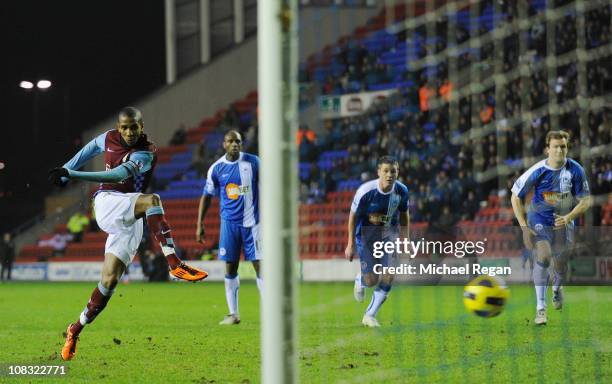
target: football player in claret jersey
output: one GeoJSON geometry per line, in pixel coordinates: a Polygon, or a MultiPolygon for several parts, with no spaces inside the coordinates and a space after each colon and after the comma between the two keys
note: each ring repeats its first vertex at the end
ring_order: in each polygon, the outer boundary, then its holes
{"type": "Polygon", "coordinates": [[[240,318],[238,300],[238,292],[240,285],[238,270],[240,259],[241,249],[244,249],[245,260],[251,261],[256,273],[256,283],[261,295],[263,287],[263,281],[260,274],[261,242],[259,219],[258,185],[259,179],[259,158],[252,154],[241,152],[242,140],[240,133],[235,130],[231,130],[224,135],[223,147],[226,154],[213,163],[209,169],[199,206],[196,233],[196,240],[204,244],[205,228],[203,224],[203,220],[208,210],[213,196],[218,196],[220,200],[220,213],[221,217],[219,247],[219,259],[226,261],[225,289],[229,312],[219,324],[224,325],[240,324],[240,318]]]}
{"type": "Polygon", "coordinates": [[[365,293],[365,287],[375,287],[371,300],[362,319],[362,325],[369,327],[379,327],[380,325],[376,318],[377,313],[389,294],[393,280],[393,274],[376,272],[374,267],[378,264],[382,267],[396,266],[398,254],[392,253],[386,253],[380,258],[375,257],[372,251],[374,241],[389,241],[393,242],[400,237],[401,229],[405,230],[404,237],[409,239],[408,189],[404,184],[398,181],[399,165],[396,159],[390,156],[382,156],[377,163],[378,179],[369,181],[361,185],[356,192],[351,206],[348,223],[348,242],[345,252],[345,257],[352,262],[355,252],[359,256],[361,269],[361,273],[355,278],[354,289],[354,296],[357,301],[363,302],[365,293]]]}
{"type": "Polygon", "coordinates": [[[198,281],[207,277],[207,273],[184,264],[176,255],[170,227],[165,219],[160,197],[155,194],[144,194],[155,166],[157,149],[143,132],[144,126],[141,111],[132,107],[126,107],[120,111],[116,128],[100,135],[90,142],[62,167],[49,171],[49,180],[60,187],[64,185],[71,179],[101,182],[94,196],[94,206],[96,219],[100,228],[108,234],[105,249],[105,257],[100,281],[94,290],[89,301],[77,320],[68,326],[66,340],[60,356],[65,360],[71,360],[75,356],[78,337],[85,325],[91,323],[106,306],[112,295],[118,282],[135,255],[143,234],[143,218],[146,218],[149,227],[160,245],[169,265],[171,274],[180,279],[191,281],[198,281]],[[78,171],[86,162],[104,152],[105,172],[86,172],[78,171]]]}
{"type": "Polygon", "coordinates": [[[555,309],[561,309],[563,304],[562,285],[567,275],[567,249],[573,242],[574,220],[585,212],[592,204],[588,183],[584,170],[580,164],[567,156],[570,135],[564,131],[549,131],[545,140],[548,157],[535,164],[516,180],[512,188],[511,200],[514,213],[523,231],[523,240],[526,248],[535,250],[535,263],[533,271],[533,279],[537,298],[535,325],[547,324],[546,295],[549,282],[549,265],[553,262],[553,304],[555,309]],[[527,193],[533,189],[533,198],[526,216],[523,201],[527,193]]]}

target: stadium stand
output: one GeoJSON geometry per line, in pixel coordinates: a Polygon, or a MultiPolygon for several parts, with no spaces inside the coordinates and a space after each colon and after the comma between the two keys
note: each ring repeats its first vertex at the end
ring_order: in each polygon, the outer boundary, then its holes
{"type": "MultiPolygon", "coordinates": [[[[313,145],[314,161],[300,161],[300,236],[299,251],[302,258],[321,258],[342,257],[346,241],[346,222],[353,193],[364,180],[372,178],[376,157],[390,153],[400,160],[401,180],[409,187],[413,237],[419,237],[441,221],[446,207],[452,207],[451,222],[457,234],[469,238],[487,235],[491,257],[518,254],[515,235],[503,230],[512,225],[513,216],[508,197],[509,186],[494,178],[477,180],[477,175],[497,165],[498,150],[503,147],[506,156],[501,161],[513,170],[504,180],[514,180],[531,160],[543,154],[543,136],[553,125],[552,117],[545,113],[534,118],[523,127],[509,118],[522,110],[535,111],[551,102],[548,86],[554,87],[557,104],[576,98],[577,69],[575,64],[558,66],[556,84],[549,84],[544,71],[535,71],[529,79],[532,84],[525,97],[519,78],[508,82],[504,100],[497,100],[494,86],[479,94],[460,98],[458,121],[451,121],[447,94],[460,86],[449,83],[449,66],[447,61],[421,66],[425,57],[451,47],[445,38],[449,20],[456,21],[457,45],[476,35],[482,38],[501,22],[511,22],[518,17],[516,6],[510,1],[497,8],[490,2],[475,15],[462,8],[436,24],[436,37],[428,37],[426,27],[404,28],[409,13],[404,4],[384,9],[365,24],[300,64],[299,81],[314,84],[322,95],[394,89],[398,92],[376,104],[363,115],[326,120],[313,145]],[[494,126],[478,139],[455,140],[471,129],[473,113],[478,113],[483,127],[494,126]],[[391,14],[394,24],[386,25],[391,14]]],[[[222,154],[223,131],[237,127],[245,136],[245,151],[257,152],[257,92],[253,91],[186,131],[185,144],[160,147],[153,190],[161,195],[177,243],[189,257],[198,257],[205,248],[194,241],[198,201],[206,176],[194,166],[194,151],[199,151],[206,168],[222,154]]],[[[557,118],[559,128],[571,131],[575,147],[609,148],[612,129],[608,108],[588,112],[588,138],[580,135],[578,109],[571,109],[557,118]]],[[[50,260],[102,260],[105,236],[100,233],[87,233],[82,244],[69,244],[62,256],[54,257],[53,248],[28,245],[21,250],[17,261],[50,260]]],[[[586,18],[587,48],[591,50],[610,45],[610,5],[599,5],[589,11],[586,18]]],[[[587,78],[599,78],[589,83],[589,96],[607,96],[612,89],[611,58],[609,54],[587,65],[587,78]]],[[[612,182],[612,158],[609,153],[590,162],[593,194],[609,193],[612,182]]],[[[561,55],[576,48],[575,14],[569,13],[557,22],[555,53],[561,55]]],[[[457,69],[461,71],[492,58],[492,43],[458,49],[457,69]]],[[[536,25],[530,30],[528,46],[536,63],[547,56],[545,34],[536,25]]],[[[206,219],[206,247],[215,246],[218,240],[219,210],[216,200],[206,219]]],[[[518,40],[511,37],[504,40],[503,69],[509,72],[517,65],[519,53],[518,40]]],[[[612,196],[601,205],[599,225],[612,225],[612,196]]],[[[546,11],[545,0],[531,0],[528,15],[533,18],[546,11]]],[[[410,15],[418,16],[426,12],[425,2],[417,2],[410,15]]]]}

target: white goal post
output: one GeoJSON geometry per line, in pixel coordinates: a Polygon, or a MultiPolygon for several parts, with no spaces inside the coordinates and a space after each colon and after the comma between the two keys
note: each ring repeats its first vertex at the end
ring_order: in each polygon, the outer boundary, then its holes
{"type": "Polygon", "coordinates": [[[258,62],[259,120],[259,153],[261,158],[260,181],[260,192],[263,260],[262,270],[264,282],[263,303],[261,313],[261,329],[262,383],[297,383],[297,349],[296,334],[297,312],[296,300],[297,278],[295,267],[297,260],[297,247],[298,183],[297,169],[298,155],[296,141],[298,118],[298,95],[297,76],[298,62],[297,37],[298,9],[296,0],[263,0],[258,3],[258,62]]]}

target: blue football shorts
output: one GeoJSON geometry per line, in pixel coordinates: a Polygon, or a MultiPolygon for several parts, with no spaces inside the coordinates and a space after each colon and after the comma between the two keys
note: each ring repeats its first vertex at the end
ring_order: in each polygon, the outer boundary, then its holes
{"type": "Polygon", "coordinates": [[[389,254],[385,253],[381,258],[374,257],[372,253],[368,248],[361,245],[357,245],[356,248],[358,256],[359,254],[361,271],[362,276],[368,273],[374,273],[374,266],[378,264],[382,267],[392,267],[397,266],[397,254],[389,254]]]}
{"type": "Polygon", "coordinates": [[[259,223],[252,227],[245,227],[241,225],[227,221],[221,219],[219,249],[219,259],[228,262],[239,262],[242,248],[244,249],[245,260],[250,261],[261,260],[261,232],[259,223]]]}
{"type": "Polygon", "coordinates": [[[554,256],[560,255],[564,251],[573,243],[573,227],[560,228],[556,228],[548,222],[545,221],[534,215],[528,217],[528,225],[535,233],[534,240],[534,244],[540,241],[546,241],[550,244],[553,255],[554,256]]]}

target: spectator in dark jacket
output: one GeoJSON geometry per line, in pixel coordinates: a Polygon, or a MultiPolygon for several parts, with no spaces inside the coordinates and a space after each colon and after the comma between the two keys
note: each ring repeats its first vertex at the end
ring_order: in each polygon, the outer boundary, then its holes
{"type": "Polygon", "coordinates": [[[7,280],[11,280],[11,275],[12,267],[15,257],[15,246],[10,233],[6,232],[4,235],[3,239],[0,243],[0,261],[1,265],[0,274],[0,280],[4,280],[5,270],[7,273],[7,280]]]}

